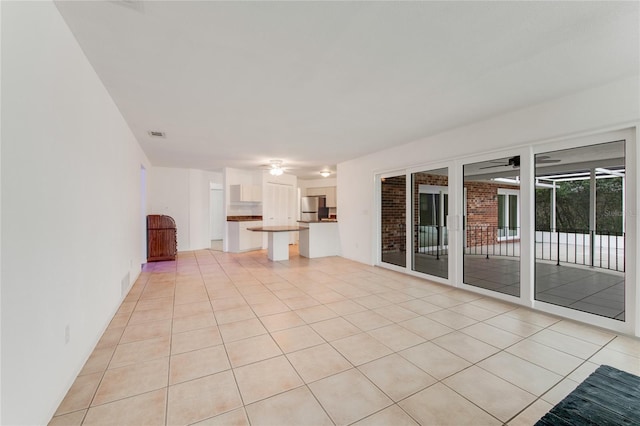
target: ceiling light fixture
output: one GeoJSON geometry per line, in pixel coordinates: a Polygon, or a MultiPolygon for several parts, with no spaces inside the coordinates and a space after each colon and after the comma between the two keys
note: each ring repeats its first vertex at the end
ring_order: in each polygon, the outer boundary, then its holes
{"type": "Polygon", "coordinates": [[[270,161],[271,167],[269,173],[274,176],[278,176],[283,175],[284,171],[282,167],[282,161],[278,160],[272,160],[270,161]]]}
{"type": "Polygon", "coordinates": [[[330,176],[331,174],[331,172],[329,171],[321,171],[320,174],[322,177],[326,178],[330,176]]]}

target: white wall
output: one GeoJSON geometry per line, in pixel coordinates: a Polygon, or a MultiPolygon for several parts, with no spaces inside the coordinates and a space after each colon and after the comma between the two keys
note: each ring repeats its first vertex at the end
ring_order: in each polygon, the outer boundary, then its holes
{"type": "MultiPolygon", "coordinates": [[[[2,239],[2,181],[1,177],[2,175],[1,171],[2,133],[2,126],[1,122],[2,112],[1,101],[0,103],[0,261],[2,257],[1,243],[2,239]]],[[[2,315],[0,315],[0,425],[2,422],[2,366],[2,341],[1,337],[2,323],[2,315]]],[[[2,2],[0,2],[0,93],[2,93],[2,33],[1,29],[2,15],[2,2]]],[[[0,307],[2,304],[2,275],[0,272],[0,307]]]]}
{"type": "Polygon", "coordinates": [[[159,214],[171,216],[176,222],[177,229],[178,251],[185,251],[209,248],[211,244],[209,237],[210,233],[209,199],[210,195],[210,182],[221,183],[222,179],[221,173],[202,171],[203,170],[161,167],[153,167],[148,170],[149,200],[149,214],[159,214]]]}
{"type": "Polygon", "coordinates": [[[224,216],[224,193],[222,187],[212,187],[210,191],[210,240],[222,240],[224,237],[224,229],[226,224],[226,220],[224,216]]]}
{"type": "Polygon", "coordinates": [[[147,171],[149,214],[164,215],[170,216],[176,221],[178,251],[185,251],[190,250],[190,215],[189,202],[190,196],[189,183],[189,170],[187,169],[160,167],[152,167],[147,171]]]}
{"type": "Polygon", "coordinates": [[[375,258],[375,208],[374,177],[377,172],[382,172],[462,157],[483,152],[545,141],[550,139],[634,125],[640,120],[640,105],[638,97],[640,82],[637,76],[588,90],[546,103],[530,107],[477,123],[339,164],[337,173],[340,214],[339,224],[344,257],[373,265],[375,258]]]}
{"type": "Polygon", "coordinates": [[[210,232],[210,185],[209,174],[205,171],[193,169],[189,171],[190,227],[190,246],[193,250],[198,249],[211,248],[210,232]]]}
{"type": "Polygon", "coordinates": [[[261,183],[265,185],[268,183],[286,185],[291,186],[295,188],[298,184],[297,176],[285,173],[279,176],[275,176],[271,175],[268,171],[264,171],[260,174],[262,175],[261,179],[261,183]]]}
{"type": "Polygon", "coordinates": [[[140,183],[140,166],[149,164],[130,130],[52,2],[2,2],[2,187],[1,279],[2,283],[1,329],[2,349],[2,424],[47,424],[122,300],[121,281],[129,275],[131,284],[140,271],[142,245],[140,183]],[[70,329],[70,341],[65,343],[65,326],[70,329]]]}
{"type": "Polygon", "coordinates": [[[333,177],[327,177],[329,178],[309,179],[298,179],[298,187],[304,192],[308,188],[328,187],[332,187],[337,185],[337,178],[333,177]]]}

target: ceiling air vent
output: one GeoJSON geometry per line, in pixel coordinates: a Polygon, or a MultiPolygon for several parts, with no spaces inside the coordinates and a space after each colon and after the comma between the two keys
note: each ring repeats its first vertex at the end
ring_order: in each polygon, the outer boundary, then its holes
{"type": "Polygon", "coordinates": [[[143,1],[139,0],[110,0],[110,2],[121,6],[124,6],[131,9],[135,10],[139,12],[144,12],[144,6],[143,1]]]}
{"type": "Polygon", "coordinates": [[[154,138],[166,138],[166,134],[164,132],[160,131],[148,131],[149,136],[153,137],[154,138]]]}

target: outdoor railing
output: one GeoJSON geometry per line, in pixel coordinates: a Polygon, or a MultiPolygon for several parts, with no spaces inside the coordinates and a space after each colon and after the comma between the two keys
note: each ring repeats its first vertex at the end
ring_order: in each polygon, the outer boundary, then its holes
{"type": "MultiPolygon", "coordinates": [[[[558,266],[562,263],[582,265],[623,272],[625,268],[624,252],[625,246],[625,233],[602,232],[579,230],[555,230],[536,231],[535,235],[536,247],[535,259],[555,261],[558,266]]],[[[518,228],[507,228],[492,226],[466,226],[466,235],[465,254],[474,255],[481,255],[487,258],[491,256],[520,257],[520,241],[518,228]]]]}
{"type": "Polygon", "coordinates": [[[575,230],[565,230],[556,229],[536,231],[536,259],[555,261],[558,266],[562,263],[570,263],[623,272],[625,271],[625,234],[605,231],[575,230]]]}
{"type": "Polygon", "coordinates": [[[465,254],[478,255],[483,255],[487,257],[492,256],[520,257],[520,229],[516,227],[478,226],[466,226],[465,232],[466,240],[465,254]]]}
{"type": "Polygon", "coordinates": [[[428,226],[416,225],[415,230],[417,253],[434,256],[439,259],[440,256],[448,254],[448,228],[445,226],[428,226]]]}
{"type": "MultiPolygon", "coordinates": [[[[621,272],[625,272],[625,237],[624,233],[578,230],[554,230],[535,231],[535,259],[553,261],[558,265],[562,263],[589,266],[621,272]]],[[[511,257],[520,257],[520,228],[514,228],[491,226],[466,226],[465,233],[465,245],[464,254],[484,256],[488,259],[492,256],[511,257]]],[[[415,226],[415,233],[416,253],[438,257],[448,254],[448,227],[426,226],[415,226]]]]}

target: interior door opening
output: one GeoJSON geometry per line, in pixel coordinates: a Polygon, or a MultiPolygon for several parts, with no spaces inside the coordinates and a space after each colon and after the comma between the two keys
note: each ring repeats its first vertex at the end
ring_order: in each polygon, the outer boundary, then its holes
{"type": "Polygon", "coordinates": [[[221,251],[223,250],[224,226],[225,221],[224,214],[224,198],[221,184],[211,183],[210,186],[210,232],[211,248],[212,250],[221,251]]]}

